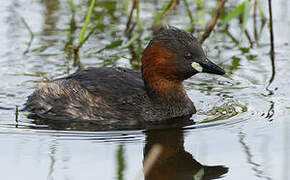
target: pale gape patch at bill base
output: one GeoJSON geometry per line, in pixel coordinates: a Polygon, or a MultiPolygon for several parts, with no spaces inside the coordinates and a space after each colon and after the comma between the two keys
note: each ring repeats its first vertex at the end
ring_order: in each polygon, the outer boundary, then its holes
{"type": "Polygon", "coordinates": [[[202,72],[203,68],[202,67],[199,63],[193,62],[191,65],[193,68],[199,72],[202,72]]]}

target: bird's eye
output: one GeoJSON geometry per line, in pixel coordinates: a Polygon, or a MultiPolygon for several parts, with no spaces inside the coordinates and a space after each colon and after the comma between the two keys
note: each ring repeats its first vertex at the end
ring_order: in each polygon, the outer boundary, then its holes
{"type": "Polygon", "coordinates": [[[192,59],[192,54],[190,52],[186,52],[188,53],[185,53],[185,59],[192,59]]]}

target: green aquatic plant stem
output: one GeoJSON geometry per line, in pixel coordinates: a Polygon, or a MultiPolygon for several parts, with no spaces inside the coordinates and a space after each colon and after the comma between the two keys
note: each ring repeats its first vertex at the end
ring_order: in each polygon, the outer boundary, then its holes
{"type": "Polygon", "coordinates": [[[26,29],[28,30],[31,37],[34,37],[34,35],[31,29],[23,17],[21,17],[21,21],[22,21],[26,29]]]}
{"type": "Polygon", "coordinates": [[[170,0],[167,4],[163,6],[161,11],[158,15],[157,13],[156,19],[154,23],[154,25],[159,24],[159,23],[163,18],[168,11],[168,10],[173,9],[176,3],[176,0],[170,0]]]}
{"type": "Polygon", "coordinates": [[[247,23],[249,19],[252,6],[253,5],[249,2],[251,1],[246,0],[245,3],[244,9],[243,12],[243,17],[242,26],[241,33],[245,32],[247,23]]]}
{"type": "Polygon", "coordinates": [[[138,28],[138,30],[140,33],[143,29],[142,24],[140,18],[140,12],[139,3],[140,5],[139,0],[137,0],[136,9],[136,20],[138,28]]]}
{"type": "Polygon", "coordinates": [[[127,12],[129,8],[130,0],[125,0],[124,6],[124,10],[127,12]]]}
{"type": "Polygon", "coordinates": [[[223,25],[227,25],[231,20],[241,15],[242,14],[244,9],[245,3],[242,3],[224,17],[223,21],[223,25]]]}
{"type": "Polygon", "coordinates": [[[189,5],[187,1],[188,0],[183,0],[184,3],[189,17],[191,22],[194,22],[194,19],[190,10],[189,5]]]}
{"type": "Polygon", "coordinates": [[[134,41],[138,39],[141,35],[140,33],[136,33],[135,35],[131,37],[124,47],[125,48],[129,47],[134,41]]]}
{"type": "Polygon", "coordinates": [[[95,0],[92,0],[90,6],[87,16],[85,20],[84,26],[83,27],[80,33],[79,38],[79,42],[82,42],[86,33],[88,25],[90,21],[91,15],[93,11],[95,4],[95,0]]]}
{"type": "Polygon", "coordinates": [[[185,5],[188,16],[190,20],[191,24],[188,30],[189,31],[191,31],[193,29],[195,22],[189,7],[189,5],[187,1],[188,0],[183,0],[183,1],[185,5]]]}
{"type": "Polygon", "coordinates": [[[167,3],[167,4],[163,6],[161,11],[158,15],[157,13],[156,22],[160,21],[166,12],[169,8],[172,3],[173,0],[172,0],[167,3]]]}
{"type": "Polygon", "coordinates": [[[262,21],[262,22],[265,21],[267,20],[265,19],[267,19],[263,10],[263,8],[260,2],[260,0],[257,0],[257,4],[259,11],[262,21]]]}
{"type": "Polygon", "coordinates": [[[34,34],[29,26],[23,17],[21,17],[21,20],[26,28],[29,32],[30,36],[30,39],[27,46],[26,50],[24,52],[25,55],[29,50],[31,45],[34,38],[34,34]]]}
{"type": "Polygon", "coordinates": [[[79,54],[79,50],[82,46],[88,39],[93,33],[96,30],[102,19],[102,16],[100,16],[96,24],[89,32],[85,38],[83,38],[83,40],[79,42],[78,46],[76,47],[74,47],[72,48],[74,53],[74,66],[77,66],[75,65],[79,66],[79,69],[82,69],[83,68],[81,63],[80,61],[79,54]]]}
{"type": "MultiPolygon", "coordinates": [[[[87,35],[86,34],[91,17],[95,4],[95,0],[92,0],[90,6],[87,16],[85,20],[84,26],[82,28],[79,37],[78,45],[76,47],[74,46],[70,46],[69,49],[72,49],[74,53],[74,66],[78,65],[80,70],[82,67],[79,56],[79,50],[88,39],[93,33],[97,28],[100,23],[102,16],[100,16],[97,22],[93,28],[91,29],[87,35]]],[[[70,0],[70,4],[73,14],[74,14],[76,9],[74,4],[73,0],[70,0]]],[[[67,50],[68,53],[71,51],[67,50]]]]}
{"type": "Polygon", "coordinates": [[[70,5],[73,15],[74,15],[76,11],[76,7],[74,1],[75,0],[71,0],[69,1],[70,5]]]}
{"type": "Polygon", "coordinates": [[[81,48],[82,46],[88,39],[98,27],[102,19],[102,17],[101,15],[98,19],[97,23],[95,25],[89,32],[86,36],[87,37],[83,38],[80,42],[79,40],[79,43],[77,47],[77,49],[81,48]]]}
{"type": "Polygon", "coordinates": [[[254,0],[253,13],[253,25],[254,35],[255,41],[257,44],[258,46],[258,39],[257,24],[257,0],[254,0]]]}
{"type": "Polygon", "coordinates": [[[204,6],[204,1],[202,0],[195,0],[195,2],[196,2],[199,9],[203,8],[204,6]]]}
{"type": "Polygon", "coordinates": [[[223,25],[227,25],[231,20],[240,16],[242,17],[241,27],[241,31],[240,35],[245,32],[247,23],[249,19],[251,10],[252,9],[252,5],[249,0],[245,0],[245,1],[234,9],[234,10],[227,14],[227,15],[223,20],[223,25]]]}
{"type": "Polygon", "coordinates": [[[125,162],[124,153],[124,149],[123,145],[119,145],[117,153],[118,167],[118,180],[123,180],[124,178],[124,171],[126,167],[125,162]]]}
{"type": "Polygon", "coordinates": [[[72,50],[73,48],[74,56],[74,66],[78,66],[80,68],[78,69],[83,69],[83,67],[80,61],[79,54],[79,50],[82,46],[88,39],[93,33],[96,30],[102,19],[102,16],[100,16],[96,24],[89,32],[79,43],[77,47],[71,47],[72,50]]]}
{"type": "Polygon", "coordinates": [[[239,45],[239,41],[231,34],[227,28],[224,30],[224,33],[230,37],[233,42],[237,45],[239,45]]]}

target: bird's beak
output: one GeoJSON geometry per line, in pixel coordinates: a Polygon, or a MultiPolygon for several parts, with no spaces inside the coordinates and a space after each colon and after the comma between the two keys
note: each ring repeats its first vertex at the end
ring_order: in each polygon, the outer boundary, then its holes
{"type": "Polygon", "coordinates": [[[209,73],[213,74],[224,75],[225,73],[225,71],[220,67],[208,59],[207,58],[205,59],[200,62],[199,63],[195,62],[192,63],[192,67],[198,71],[199,72],[209,73]]]}

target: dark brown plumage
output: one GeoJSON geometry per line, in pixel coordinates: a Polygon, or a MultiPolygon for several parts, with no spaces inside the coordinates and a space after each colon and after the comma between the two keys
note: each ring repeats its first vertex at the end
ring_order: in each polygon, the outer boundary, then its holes
{"type": "Polygon", "coordinates": [[[189,116],[196,112],[195,107],[187,95],[183,87],[183,81],[201,71],[193,67],[192,63],[197,63],[204,72],[219,74],[224,74],[223,70],[208,60],[197,40],[190,33],[171,27],[159,30],[144,51],[142,59],[142,73],[124,68],[109,68],[105,67],[91,68],[77,72],[66,77],[54,80],[37,88],[32,95],[29,96],[25,106],[25,110],[31,112],[30,117],[57,120],[93,120],[101,124],[123,123],[129,126],[134,125],[151,122],[158,122],[173,118],[189,116]]]}

